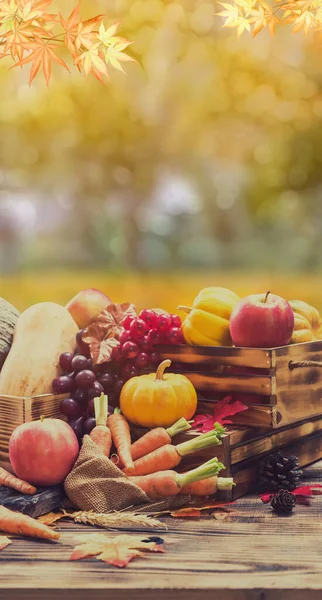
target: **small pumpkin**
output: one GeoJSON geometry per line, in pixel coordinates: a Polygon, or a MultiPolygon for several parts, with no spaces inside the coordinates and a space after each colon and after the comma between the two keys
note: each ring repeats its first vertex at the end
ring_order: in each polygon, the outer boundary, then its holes
{"type": "Polygon", "coordinates": [[[202,290],[194,300],[191,308],[179,305],[178,309],[187,312],[188,315],[182,325],[182,331],[186,343],[193,345],[216,346],[231,346],[232,342],[230,334],[229,324],[232,311],[237,303],[240,299],[238,295],[232,291],[225,288],[217,287],[210,287],[202,290]]]}
{"type": "Polygon", "coordinates": [[[294,323],[294,328],[291,343],[301,343],[322,340],[322,319],[317,309],[302,301],[296,300],[289,302],[294,313],[295,320],[294,323]]]}
{"type": "Polygon", "coordinates": [[[165,369],[171,365],[171,360],[165,360],[158,367],[156,373],[147,374],[135,377],[126,382],[122,389],[120,397],[120,408],[125,417],[132,423],[146,428],[163,427],[169,427],[180,418],[183,417],[188,420],[192,418],[197,408],[197,395],[194,387],[188,378],[180,374],[176,374],[170,373],[164,374],[165,369]]]}

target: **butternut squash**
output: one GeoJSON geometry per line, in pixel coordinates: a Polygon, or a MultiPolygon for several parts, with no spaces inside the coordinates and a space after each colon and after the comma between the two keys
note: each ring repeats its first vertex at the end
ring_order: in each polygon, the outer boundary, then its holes
{"type": "Polygon", "coordinates": [[[13,306],[8,302],[2,298],[0,298],[0,371],[12,345],[12,342],[14,329],[18,319],[19,315],[19,311],[13,306]]]}
{"type": "Polygon", "coordinates": [[[73,352],[76,346],[76,336],[78,328],[75,322],[66,308],[57,304],[49,302],[45,302],[34,305],[21,314],[15,327],[12,346],[0,374],[0,395],[9,395],[21,397],[26,396],[33,396],[45,393],[50,393],[52,382],[59,372],[58,365],[59,355],[64,352],[73,352]]]}

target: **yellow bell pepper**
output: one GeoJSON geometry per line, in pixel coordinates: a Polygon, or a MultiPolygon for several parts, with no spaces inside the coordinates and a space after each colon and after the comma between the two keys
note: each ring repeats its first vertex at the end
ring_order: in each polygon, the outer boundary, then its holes
{"type": "Polygon", "coordinates": [[[240,299],[238,295],[228,289],[219,287],[210,287],[202,290],[195,299],[191,308],[179,305],[178,309],[189,313],[182,325],[182,330],[186,343],[193,345],[218,346],[231,346],[232,342],[229,329],[230,316],[233,309],[240,299]]]}
{"type": "Polygon", "coordinates": [[[301,343],[322,340],[322,319],[317,309],[302,301],[297,300],[289,302],[294,313],[295,321],[293,334],[291,343],[301,343]]]}

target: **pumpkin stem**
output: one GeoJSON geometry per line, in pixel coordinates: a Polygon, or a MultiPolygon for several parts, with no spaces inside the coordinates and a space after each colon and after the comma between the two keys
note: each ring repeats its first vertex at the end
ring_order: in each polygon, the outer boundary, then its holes
{"type": "Polygon", "coordinates": [[[167,359],[166,359],[159,365],[156,371],[156,380],[163,380],[164,372],[166,368],[170,367],[171,363],[171,360],[167,359]]]}
{"type": "Polygon", "coordinates": [[[190,307],[180,305],[180,306],[177,307],[177,310],[183,311],[189,314],[192,310],[192,308],[190,307]]]}

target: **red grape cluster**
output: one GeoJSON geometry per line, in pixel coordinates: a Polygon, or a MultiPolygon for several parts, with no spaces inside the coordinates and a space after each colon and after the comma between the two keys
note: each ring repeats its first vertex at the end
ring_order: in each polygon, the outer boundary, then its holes
{"type": "MultiPolygon", "coordinates": [[[[80,440],[85,433],[89,434],[95,425],[94,410],[94,398],[98,396],[103,392],[108,395],[109,401],[113,406],[117,406],[121,390],[125,382],[131,378],[142,373],[160,362],[160,357],[156,349],[157,344],[179,344],[184,343],[181,327],[181,319],[178,315],[159,314],[152,310],[144,309],[138,317],[128,316],[123,323],[124,331],[119,335],[118,343],[112,350],[111,361],[100,365],[93,365],[90,356],[88,345],[83,342],[82,338],[83,330],[79,331],[76,337],[77,348],[74,354],[67,352],[60,355],[59,364],[63,374],[54,380],[52,385],[53,393],[70,395],[61,401],[60,410],[80,440]]],[[[109,412],[114,409],[110,407],[109,412]]]]}
{"type": "Polygon", "coordinates": [[[128,316],[123,323],[124,330],[119,337],[119,345],[113,348],[112,355],[112,359],[116,364],[120,366],[121,377],[124,382],[160,362],[160,357],[155,347],[161,344],[180,344],[184,342],[181,326],[181,320],[179,316],[156,312],[151,309],[145,309],[140,312],[139,317],[128,316]]]}

